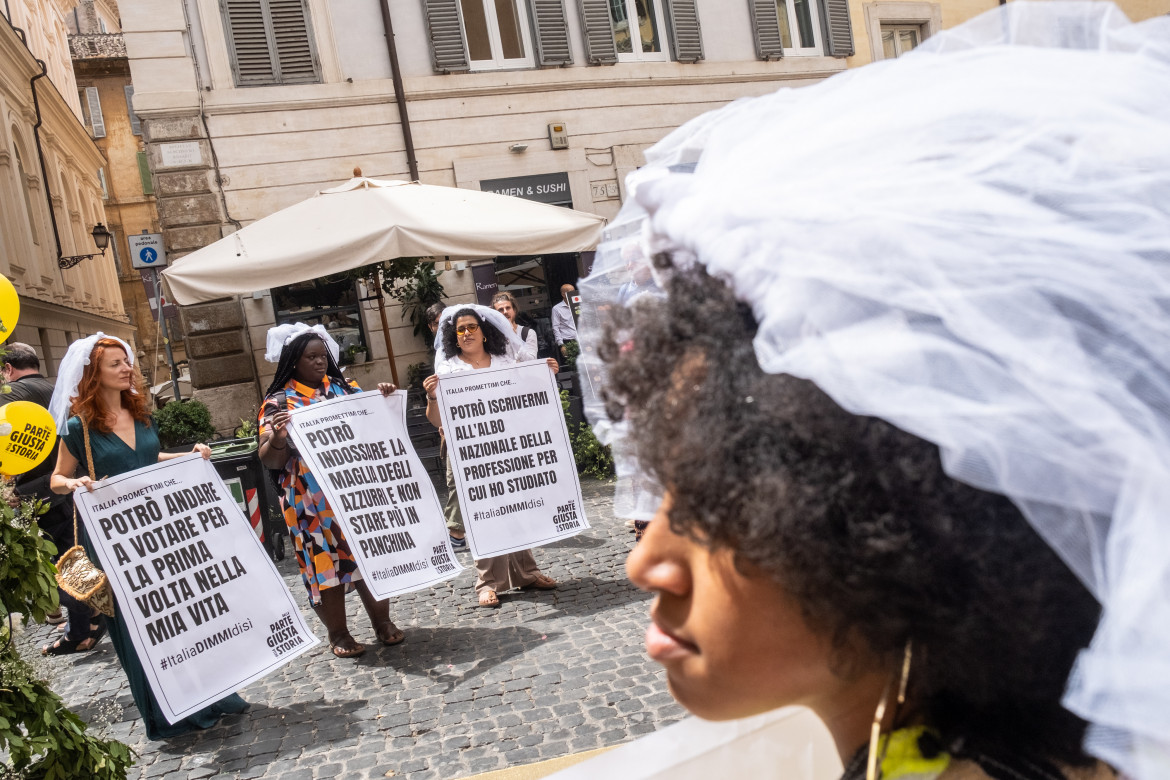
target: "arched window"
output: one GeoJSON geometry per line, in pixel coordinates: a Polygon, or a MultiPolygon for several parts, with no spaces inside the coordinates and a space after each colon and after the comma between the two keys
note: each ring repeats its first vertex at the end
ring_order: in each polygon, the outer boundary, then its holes
{"type": "MultiPolygon", "coordinates": [[[[40,245],[40,240],[36,216],[32,206],[32,199],[28,177],[20,150],[19,145],[14,143],[13,148],[19,187],[22,195],[25,212],[25,220],[29,226],[32,240],[35,245],[40,245]]],[[[12,131],[15,139],[17,127],[13,126],[12,131]]]]}

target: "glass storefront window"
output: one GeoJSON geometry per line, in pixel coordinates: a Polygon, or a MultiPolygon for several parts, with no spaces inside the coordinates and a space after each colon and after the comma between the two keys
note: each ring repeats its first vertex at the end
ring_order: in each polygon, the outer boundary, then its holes
{"type": "Polygon", "coordinates": [[[308,325],[322,324],[338,344],[342,352],[342,362],[347,363],[346,349],[353,345],[365,346],[367,341],[361,317],[358,284],[350,278],[337,279],[322,278],[271,289],[271,293],[277,324],[302,322],[308,325]]]}

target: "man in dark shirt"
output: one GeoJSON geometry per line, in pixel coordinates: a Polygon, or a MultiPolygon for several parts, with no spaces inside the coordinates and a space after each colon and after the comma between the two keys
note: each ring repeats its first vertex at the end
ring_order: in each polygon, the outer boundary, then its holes
{"type": "MultiPolygon", "coordinates": [[[[55,448],[47,458],[30,471],[18,476],[14,479],[17,494],[23,498],[36,498],[48,503],[48,510],[38,518],[38,523],[46,535],[50,537],[58,549],[58,555],[73,545],[72,496],[54,494],[48,485],[56,464],[55,448]]],[[[53,391],[53,383],[40,373],[40,361],[34,349],[26,343],[14,342],[5,346],[5,353],[2,359],[2,371],[9,391],[0,395],[0,407],[15,401],[30,401],[48,409],[53,391]]],[[[70,599],[62,590],[62,602],[70,611],[71,625],[67,626],[65,639],[54,644],[55,651],[89,650],[96,642],[91,621],[96,619],[96,614],[85,605],[70,599]]]]}

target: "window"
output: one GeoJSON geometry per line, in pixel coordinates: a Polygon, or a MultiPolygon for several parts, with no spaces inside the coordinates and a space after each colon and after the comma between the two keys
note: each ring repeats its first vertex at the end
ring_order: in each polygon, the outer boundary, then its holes
{"type": "Polygon", "coordinates": [[[908,52],[917,46],[922,41],[922,26],[917,24],[881,24],[881,39],[883,55],[883,59],[893,59],[908,52]]]}
{"type": "Polygon", "coordinates": [[[79,98],[82,109],[83,122],[94,139],[106,137],[106,131],[97,87],[83,87],[78,90],[79,98]]]}
{"type": "Polygon", "coordinates": [[[672,54],[675,61],[693,63],[704,59],[696,0],[578,0],[588,61],[592,64],[613,64],[619,61],[667,61],[672,54]]]}
{"type": "Polygon", "coordinates": [[[658,0],[609,0],[610,15],[616,51],[619,61],[667,61],[662,30],[662,15],[658,0]]]}
{"type": "MultiPolygon", "coordinates": [[[[31,237],[35,245],[39,245],[39,234],[37,228],[37,222],[32,205],[28,175],[25,169],[19,148],[15,147],[13,149],[19,185],[22,193],[26,215],[25,223],[29,225],[31,237]]],[[[13,126],[13,134],[17,131],[13,126]]]]}
{"type": "Polygon", "coordinates": [[[109,200],[109,193],[105,169],[103,168],[99,168],[98,173],[101,192],[103,200],[109,200]]]}
{"type": "Polygon", "coordinates": [[[134,86],[125,84],[124,89],[125,98],[128,114],[131,124],[132,134],[137,135],[142,135],[142,128],[141,121],[134,111],[133,102],[134,86]]]}
{"type": "Polygon", "coordinates": [[[527,18],[521,0],[460,0],[467,51],[471,70],[530,67],[533,63],[530,51],[527,18]]]}
{"type": "Polygon", "coordinates": [[[785,51],[803,54],[821,54],[817,32],[820,25],[813,0],[777,0],[777,9],[782,45],[785,51]]]}
{"type": "Polygon", "coordinates": [[[313,83],[320,82],[320,69],[315,49],[306,0],[221,0],[233,69],[237,86],[250,86],[313,83]]]}
{"type": "Polygon", "coordinates": [[[343,274],[338,278],[324,277],[270,290],[277,324],[301,322],[311,325],[322,324],[338,344],[342,354],[341,358],[343,363],[347,362],[345,349],[354,345],[363,346],[368,344],[361,319],[357,282],[343,274]]]}

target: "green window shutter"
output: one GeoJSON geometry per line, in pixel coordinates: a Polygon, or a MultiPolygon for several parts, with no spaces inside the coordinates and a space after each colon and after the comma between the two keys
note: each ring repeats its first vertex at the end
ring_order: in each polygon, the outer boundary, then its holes
{"type": "Polygon", "coordinates": [[[536,41],[536,63],[541,67],[571,65],[572,60],[563,0],[531,0],[531,5],[536,41]]]}
{"type": "Polygon", "coordinates": [[[753,36],[757,58],[766,61],[772,61],[781,59],[783,55],[781,30],[779,20],[777,0],[748,0],[749,10],[752,20],[753,36]]]}
{"type": "Polygon", "coordinates": [[[670,38],[676,62],[694,63],[704,59],[701,32],[696,0],[669,0],[665,4],[670,38]]]}
{"type": "Polygon", "coordinates": [[[614,64],[618,62],[609,7],[609,0],[579,0],[579,9],[581,18],[587,61],[591,64],[614,64]]]}
{"type": "Polygon", "coordinates": [[[151,172],[146,152],[138,152],[137,155],[139,171],[144,195],[153,195],[153,185],[151,172]]]}
{"type": "Polygon", "coordinates": [[[821,0],[821,6],[822,30],[824,34],[826,55],[837,57],[843,57],[852,56],[855,52],[848,4],[848,0],[821,0]]]}
{"type": "Polygon", "coordinates": [[[458,0],[424,0],[424,11],[426,16],[428,36],[432,54],[434,70],[439,73],[465,72],[469,70],[469,63],[464,40],[461,13],[458,0]]]}

